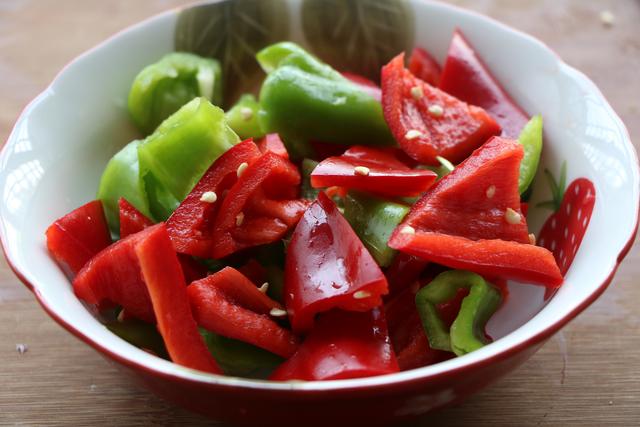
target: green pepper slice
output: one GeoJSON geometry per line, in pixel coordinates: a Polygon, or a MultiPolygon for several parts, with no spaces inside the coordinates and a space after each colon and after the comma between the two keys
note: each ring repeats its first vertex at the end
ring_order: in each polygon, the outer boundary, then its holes
{"type": "Polygon", "coordinates": [[[162,123],[138,148],[140,171],[148,194],[151,211],[156,220],[162,221],[167,218],[192,189],[210,165],[223,153],[239,141],[238,136],[227,125],[223,111],[204,98],[196,98],[188,103],[162,123]]]}
{"type": "Polygon", "coordinates": [[[382,268],[390,265],[396,255],[397,251],[387,245],[390,235],[410,210],[408,206],[356,191],[349,191],[344,202],[344,216],[377,262],[382,268]]]}
{"type": "Polygon", "coordinates": [[[440,274],[416,294],[415,300],[420,318],[431,348],[448,351],[452,351],[458,356],[474,351],[484,346],[487,342],[484,333],[485,325],[501,303],[501,294],[496,288],[477,274],[461,270],[451,270],[440,274]],[[437,310],[436,305],[444,303],[453,299],[460,288],[466,288],[470,290],[469,295],[463,299],[460,310],[449,331],[448,331],[437,310]]]}
{"type": "Polygon", "coordinates": [[[135,78],[128,97],[128,104],[130,115],[140,130],[148,134],[154,130],[159,124],[185,104],[197,97],[203,97],[217,105],[222,102],[222,88],[220,64],[216,60],[202,57],[190,53],[176,52],[166,55],[159,61],[144,68],[135,78]]]}
{"type": "Polygon", "coordinates": [[[105,325],[109,330],[131,344],[139,348],[146,350],[150,350],[160,358],[170,359],[163,340],[155,325],[135,319],[128,319],[123,321],[114,321],[110,322],[105,325]]]}
{"type": "Polygon", "coordinates": [[[243,140],[251,137],[255,138],[259,138],[265,135],[260,126],[258,118],[258,114],[260,110],[260,105],[252,94],[244,94],[230,110],[226,112],[227,123],[243,140]]]}
{"type": "Polygon", "coordinates": [[[521,132],[518,138],[519,143],[523,145],[524,151],[524,156],[520,164],[519,187],[520,194],[523,194],[529,187],[534,178],[537,171],[541,154],[543,143],[543,120],[541,115],[536,115],[530,119],[521,132]]]}

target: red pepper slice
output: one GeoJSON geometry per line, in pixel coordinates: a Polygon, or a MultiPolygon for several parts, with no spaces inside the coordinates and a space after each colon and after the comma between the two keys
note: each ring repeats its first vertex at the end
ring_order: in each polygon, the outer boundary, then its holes
{"type": "Polygon", "coordinates": [[[270,312],[274,309],[286,314],[281,305],[262,292],[246,277],[238,271],[230,267],[225,268],[201,280],[192,283],[188,288],[189,297],[193,311],[199,325],[215,333],[231,338],[246,342],[284,357],[290,357],[296,350],[298,346],[297,338],[289,331],[279,325],[269,317],[270,312]]]}
{"type": "Polygon", "coordinates": [[[78,274],[73,281],[74,292],[78,298],[92,305],[97,305],[107,302],[115,303],[123,307],[127,314],[150,323],[155,323],[155,318],[151,301],[140,271],[140,267],[134,250],[135,245],[146,238],[153,228],[147,228],[141,232],[131,235],[112,244],[93,257],[78,274]]]}
{"type": "Polygon", "coordinates": [[[250,138],[238,144],[228,150],[214,162],[191,192],[169,218],[166,225],[177,252],[205,258],[210,257],[212,249],[212,236],[216,215],[225,198],[225,191],[229,190],[238,179],[237,174],[238,167],[244,163],[250,164],[260,157],[260,151],[250,138]],[[215,193],[216,202],[211,202],[212,198],[202,197],[207,193],[212,196],[211,192],[215,193]]]}
{"type": "Polygon", "coordinates": [[[221,370],[207,348],[199,332],[189,304],[186,285],[178,258],[164,224],[159,224],[148,228],[144,233],[144,237],[135,242],[135,251],[147,289],[151,299],[159,330],[172,361],[183,366],[207,372],[222,374],[221,370]]]}
{"type": "Polygon", "coordinates": [[[415,47],[412,52],[409,61],[408,69],[414,76],[433,86],[437,87],[439,83],[441,74],[441,68],[435,59],[424,49],[419,47],[415,47]]]}
{"type": "Polygon", "coordinates": [[[376,309],[363,313],[349,312],[334,310],[320,315],[314,328],[295,354],[276,369],[269,378],[276,381],[299,380],[330,380],[366,377],[397,372],[398,366],[390,341],[384,316],[381,310],[376,309]]]}
{"type": "Polygon", "coordinates": [[[54,258],[70,276],[76,275],[92,257],[112,243],[110,233],[106,221],[101,201],[95,200],[80,207],[53,222],[46,230],[47,248],[54,258]]]}
{"type": "Polygon", "coordinates": [[[288,152],[283,142],[277,133],[272,133],[266,135],[257,141],[257,145],[261,153],[264,154],[268,152],[272,152],[288,160],[289,158],[288,152]]]}
{"type": "Polygon", "coordinates": [[[502,135],[516,139],[530,118],[512,99],[496,80],[479,56],[460,31],[456,30],[453,36],[449,49],[447,58],[442,73],[439,88],[463,101],[483,108],[489,112],[502,127],[502,135]]]}
{"type": "Polygon", "coordinates": [[[404,68],[404,54],[400,54],[382,68],[382,101],[384,116],[394,136],[403,150],[415,160],[428,164],[438,164],[436,156],[442,156],[454,163],[461,161],[490,137],[500,132],[500,126],[483,109],[466,103],[420,80],[404,68]]]}
{"type": "Polygon", "coordinates": [[[324,160],[314,169],[311,175],[311,185],[315,188],[320,188],[334,186],[340,186],[350,189],[358,189],[388,196],[409,197],[421,194],[431,186],[437,177],[433,171],[427,170],[411,169],[399,160],[388,150],[379,149],[360,146],[353,146],[338,157],[331,157],[324,160]]]}
{"type": "Polygon", "coordinates": [[[138,210],[125,199],[121,197],[118,202],[119,208],[120,237],[121,239],[138,232],[154,224],[153,222],[138,210]]]}
{"type": "Polygon", "coordinates": [[[317,199],[307,210],[295,229],[287,251],[285,266],[285,282],[284,287],[285,303],[289,312],[291,324],[294,331],[307,331],[311,329],[315,314],[335,308],[354,311],[366,311],[381,305],[381,295],[387,294],[387,282],[379,267],[335,205],[324,193],[320,193],[317,199]]]}
{"type": "Polygon", "coordinates": [[[301,178],[298,170],[292,163],[269,151],[247,167],[228,192],[218,210],[212,235],[212,257],[218,259],[245,248],[273,242],[283,237],[287,230],[297,222],[307,205],[307,201],[292,201],[297,197],[301,178]]]}
{"type": "Polygon", "coordinates": [[[495,137],[475,152],[427,192],[414,206],[403,222],[396,228],[389,241],[389,246],[415,256],[453,268],[469,270],[490,277],[494,276],[525,281],[555,287],[561,284],[562,278],[551,254],[545,249],[530,245],[525,216],[521,213],[518,189],[519,163],[523,156],[522,146],[516,141],[495,137]]]}

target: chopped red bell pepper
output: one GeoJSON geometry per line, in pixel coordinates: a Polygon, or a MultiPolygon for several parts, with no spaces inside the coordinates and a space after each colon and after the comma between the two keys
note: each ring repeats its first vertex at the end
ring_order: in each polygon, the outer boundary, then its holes
{"type": "Polygon", "coordinates": [[[289,158],[288,152],[283,142],[280,137],[277,133],[272,133],[266,135],[258,140],[256,143],[261,153],[264,154],[268,152],[272,152],[288,160],[289,158]]]}
{"type": "Polygon", "coordinates": [[[519,163],[523,156],[522,146],[516,141],[494,137],[430,189],[414,206],[403,222],[394,230],[388,246],[452,268],[471,270],[483,275],[530,281],[556,287],[561,283],[562,279],[550,253],[544,249],[530,245],[526,220],[520,209],[520,201],[518,189],[519,163]]]}
{"type": "Polygon", "coordinates": [[[341,72],[342,75],[353,83],[357,85],[360,89],[371,96],[378,101],[382,100],[381,99],[381,89],[376,83],[369,79],[360,75],[348,72],[341,72]]]}
{"type": "Polygon", "coordinates": [[[500,132],[500,127],[491,116],[481,108],[466,103],[420,80],[404,68],[404,54],[400,54],[382,68],[382,101],[384,116],[395,138],[406,153],[417,161],[428,164],[438,164],[436,157],[441,156],[455,163],[461,161],[490,137],[500,132]]]}
{"type": "Polygon", "coordinates": [[[135,245],[146,238],[153,228],[147,228],[141,232],[131,235],[112,244],[93,257],[78,274],[73,282],[74,291],[77,297],[89,304],[98,305],[107,302],[115,303],[123,307],[127,314],[150,323],[155,323],[155,318],[151,301],[140,271],[140,267],[135,252],[135,245]]]}
{"type": "Polygon", "coordinates": [[[317,199],[307,210],[295,229],[286,253],[284,295],[293,331],[307,331],[311,329],[315,314],[335,308],[354,311],[367,311],[382,304],[381,296],[387,293],[387,281],[375,261],[335,205],[324,193],[320,193],[317,199]]]}
{"type": "Polygon", "coordinates": [[[143,232],[144,237],[135,242],[135,251],[157,321],[159,330],[172,361],[183,366],[207,372],[222,374],[221,370],[206,346],[199,332],[190,307],[185,280],[179,261],[165,226],[163,223],[150,227],[143,232]]]}
{"type": "Polygon", "coordinates": [[[389,287],[389,296],[393,296],[409,286],[416,281],[427,266],[429,262],[417,257],[400,252],[395,257],[391,265],[386,269],[385,274],[389,287]]]}
{"type": "Polygon", "coordinates": [[[238,169],[243,163],[250,164],[260,157],[260,152],[257,146],[249,139],[234,146],[217,159],[209,168],[198,183],[167,221],[166,225],[177,252],[205,258],[210,257],[212,249],[212,236],[216,215],[225,197],[225,193],[238,181],[237,174],[238,169]]]}
{"type": "Polygon", "coordinates": [[[192,309],[199,325],[217,334],[249,343],[284,357],[289,357],[295,352],[298,346],[298,340],[290,331],[282,327],[270,318],[270,314],[276,316],[287,316],[281,305],[262,292],[246,277],[238,271],[230,267],[225,268],[201,280],[192,283],[188,288],[188,292],[192,309]]]}
{"type": "Polygon", "coordinates": [[[221,204],[214,223],[212,238],[212,257],[218,259],[245,248],[270,243],[283,237],[287,230],[297,222],[309,202],[302,200],[295,200],[298,194],[301,177],[298,170],[292,163],[273,153],[268,152],[248,166],[230,189],[221,204]]]}
{"type": "Polygon", "coordinates": [[[121,239],[138,232],[154,224],[153,222],[132,205],[124,198],[120,198],[118,202],[119,208],[120,237],[121,239]]]}
{"type": "Polygon", "coordinates": [[[434,172],[429,170],[411,169],[399,160],[388,150],[379,149],[361,146],[353,146],[338,157],[331,157],[324,160],[314,169],[311,175],[311,185],[315,188],[320,188],[334,186],[341,186],[345,188],[362,190],[388,196],[409,197],[420,195],[430,187],[438,176],[434,172]]]}
{"type": "Polygon", "coordinates": [[[111,244],[111,236],[106,221],[101,201],[95,200],[78,208],[58,219],[46,229],[47,248],[54,258],[71,277],[77,274],[88,261],[99,252],[111,244]]]}
{"type": "Polygon", "coordinates": [[[445,64],[443,68],[439,85],[440,89],[461,100],[483,108],[491,114],[502,128],[502,135],[511,138],[517,138],[529,119],[528,115],[517,105],[497,81],[476,52],[463,35],[460,30],[456,30],[452,39],[445,64]]]}
{"type": "Polygon", "coordinates": [[[300,380],[329,380],[365,377],[393,373],[398,371],[398,366],[388,333],[384,315],[381,310],[375,309],[371,311],[360,313],[335,310],[320,315],[313,329],[295,354],[276,369],[269,378],[275,381],[300,380]]]}
{"type": "Polygon", "coordinates": [[[435,59],[425,49],[418,47],[413,49],[410,57],[408,67],[409,71],[416,77],[433,86],[437,87],[439,83],[441,74],[441,68],[435,59]]]}

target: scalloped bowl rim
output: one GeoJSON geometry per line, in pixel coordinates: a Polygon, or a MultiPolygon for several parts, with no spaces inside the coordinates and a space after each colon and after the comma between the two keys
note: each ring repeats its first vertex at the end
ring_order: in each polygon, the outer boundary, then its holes
{"type": "MultiPolygon", "coordinates": [[[[498,359],[502,359],[547,339],[596,300],[608,286],[621,262],[632,246],[638,227],[638,213],[636,209],[633,229],[628,230],[628,240],[612,253],[610,272],[592,293],[561,317],[528,337],[523,337],[508,345],[504,342],[510,334],[491,345],[464,356],[429,366],[387,375],[355,379],[305,382],[273,382],[210,374],[183,367],[150,355],[140,350],[136,357],[126,357],[94,340],[60,317],[47,303],[39,292],[37,285],[26,278],[27,271],[22,271],[8,247],[5,219],[0,217],[0,242],[9,265],[18,278],[31,290],[42,307],[54,320],[74,335],[108,357],[131,368],[144,371],[163,377],[218,386],[242,387],[248,389],[275,391],[313,391],[370,389],[380,387],[421,382],[445,376],[451,373],[484,366],[498,359]]],[[[526,41],[530,47],[553,59],[561,72],[584,84],[590,92],[602,100],[605,107],[624,136],[623,142],[628,153],[633,156],[635,166],[632,170],[634,194],[637,202],[639,185],[638,159],[627,129],[594,83],[581,72],[563,62],[555,52],[540,40],[489,17],[454,5],[444,4],[429,0],[419,0],[434,7],[462,14],[496,27],[510,36],[526,41]]],[[[67,71],[98,52],[102,48],[126,33],[143,27],[201,2],[194,3],[162,12],[123,29],[75,58],[58,73],[50,85],[24,108],[0,154],[3,169],[8,149],[15,141],[16,131],[43,100],[47,98],[67,71]]]]}

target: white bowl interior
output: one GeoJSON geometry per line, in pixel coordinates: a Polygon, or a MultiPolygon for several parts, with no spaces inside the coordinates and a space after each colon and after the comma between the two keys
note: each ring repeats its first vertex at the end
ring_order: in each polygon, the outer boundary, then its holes
{"type": "MultiPolygon", "coordinates": [[[[137,136],[127,116],[126,99],[131,81],[140,69],[173,49],[173,34],[177,13],[171,11],[148,20],[115,36],[79,58],[62,71],[49,88],[28,106],[16,125],[2,154],[0,177],[3,201],[0,211],[3,242],[11,263],[34,287],[40,300],[64,322],[99,345],[130,361],[186,378],[256,387],[285,388],[328,388],[338,386],[336,382],[320,384],[279,384],[207,375],[169,363],[135,348],[108,331],[76,298],[66,277],[48,255],[43,232],[52,221],[95,197],[99,178],[108,159],[122,146],[137,136]]],[[[490,357],[524,342],[568,316],[594,294],[616,266],[619,255],[632,235],[636,224],[639,193],[637,159],[624,126],[595,86],[582,74],[565,64],[540,42],[482,16],[443,4],[413,0],[416,19],[416,44],[425,47],[443,62],[453,28],[460,27],[513,98],[531,114],[542,113],[545,121],[545,145],[542,165],[557,173],[563,160],[568,160],[568,178],[586,177],[593,181],[597,195],[591,222],[563,286],[545,306],[542,287],[510,283],[511,299],[490,321],[489,333],[499,340],[474,353],[436,365],[389,376],[338,382],[343,386],[377,384],[444,371],[490,357]]],[[[550,212],[532,208],[529,217],[532,230],[537,231],[550,212]]],[[[547,199],[549,195],[544,179],[537,179],[532,202],[547,199]]],[[[304,44],[301,33],[294,24],[291,39],[304,44]]],[[[299,2],[291,0],[292,18],[299,2]]]]}

